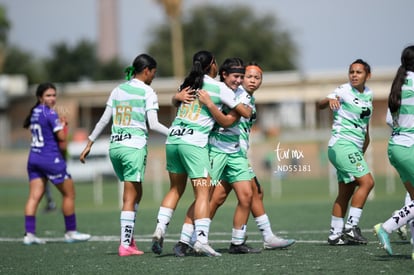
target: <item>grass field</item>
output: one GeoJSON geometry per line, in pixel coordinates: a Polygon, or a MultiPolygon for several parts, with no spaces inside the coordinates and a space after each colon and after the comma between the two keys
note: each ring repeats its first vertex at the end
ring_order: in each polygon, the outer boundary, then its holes
{"type": "MultiPolygon", "coordinates": [[[[377,241],[372,232],[373,225],[388,218],[392,211],[401,207],[405,194],[402,185],[397,184],[394,194],[386,194],[384,179],[376,179],[375,198],[367,202],[360,224],[363,234],[371,241],[365,246],[349,246],[335,247],[327,245],[326,241],[329,229],[331,208],[334,198],[329,196],[327,180],[297,179],[287,179],[282,183],[283,193],[280,198],[271,198],[268,184],[262,183],[265,187],[265,204],[275,232],[281,236],[296,239],[298,243],[286,250],[264,251],[260,254],[242,255],[227,254],[231,233],[232,217],[236,201],[233,194],[218,212],[211,225],[210,240],[213,247],[223,253],[222,257],[212,258],[191,256],[177,259],[172,253],[172,247],[178,239],[185,211],[193,196],[189,187],[179,206],[169,227],[164,246],[164,253],[159,256],[151,252],[151,235],[155,227],[159,201],[154,199],[151,183],[144,184],[144,195],[137,217],[135,237],[138,245],[145,253],[142,257],[118,257],[117,252],[120,231],[117,186],[114,182],[105,181],[103,191],[103,203],[97,205],[94,200],[92,183],[77,183],[77,206],[78,230],[92,234],[93,238],[88,243],[67,244],[63,242],[63,218],[59,211],[45,214],[39,209],[37,219],[37,236],[47,239],[48,243],[42,246],[23,246],[22,241],[24,230],[23,208],[28,192],[27,182],[21,181],[0,179],[0,274],[235,274],[300,274],[357,274],[413,274],[414,263],[411,259],[412,246],[407,242],[400,241],[395,233],[391,238],[395,255],[391,257],[378,247],[377,241]]],[[[252,217],[248,225],[248,243],[254,247],[262,247],[262,240],[252,217]]],[[[59,199],[58,193],[54,192],[55,198],[59,199]]],[[[164,185],[163,192],[168,188],[164,185]]]]}

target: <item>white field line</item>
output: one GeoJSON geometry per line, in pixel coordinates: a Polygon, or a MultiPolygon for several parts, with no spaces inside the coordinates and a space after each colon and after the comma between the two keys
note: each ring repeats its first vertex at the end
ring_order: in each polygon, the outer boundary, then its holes
{"type": "MultiPolygon", "coordinates": [[[[284,231],[276,232],[277,235],[282,237],[289,238],[293,232],[295,236],[302,234],[321,234],[326,233],[326,237],[322,240],[301,240],[295,237],[296,243],[309,243],[313,244],[320,243],[326,243],[329,231],[313,230],[306,230],[302,231],[298,231],[290,232],[284,231]]],[[[208,236],[222,236],[227,238],[221,239],[210,239],[209,242],[212,243],[226,243],[230,242],[231,236],[230,232],[210,232],[208,236]]],[[[92,236],[89,241],[94,242],[119,242],[120,237],[119,236],[92,236]]],[[[135,239],[138,242],[152,242],[152,235],[142,235],[136,234],[135,239]]],[[[170,243],[174,243],[178,241],[180,234],[167,234],[164,242],[170,243]]],[[[44,237],[46,238],[41,238],[47,242],[65,242],[65,239],[62,237],[44,237]]],[[[23,237],[19,238],[8,238],[0,237],[0,242],[22,242],[23,237]]],[[[248,236],[258,236],[261,234],[258,232],[248,232],[248,236]]],[[[249,239],[248,242],[251,243],[262,243],[262,240],[257,240],[249,239]]],[[[367,232],[371,233],[373,231],[369,229],[365,229],[361,232],[367,232]]]]}

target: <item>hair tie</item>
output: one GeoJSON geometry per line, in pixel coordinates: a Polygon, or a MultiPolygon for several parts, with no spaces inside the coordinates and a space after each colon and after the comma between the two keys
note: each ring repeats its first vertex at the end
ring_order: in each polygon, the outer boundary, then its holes
{"type": "Polygon", "coordinates": [[[256,65],[248,65],[246,68],[246,70],[251,69],[257,70],[258,71],[262,74],[263,73],[261,68],[256,65]]]}
{"type": "Polygon", "coordinates": [[[130,80],[131,80],[134,75],[135,71],[135,68],[132,66],[127,67],[124,71],[125,75],[126,73],[125,79],[129,81],[130,80]]]}

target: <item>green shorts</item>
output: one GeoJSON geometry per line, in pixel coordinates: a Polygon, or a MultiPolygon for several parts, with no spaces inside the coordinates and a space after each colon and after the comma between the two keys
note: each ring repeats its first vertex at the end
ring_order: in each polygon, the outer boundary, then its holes
{"type": "Polygon", "coordinates": [[[219,180],[223,180],[231,184],[240,181],[248,181],[252,179],[247,158],[245,158],[241,152],[229,154],[214,151],[210,151],[210,155],[212,171],[211,177],[214,184],[218,184],[219,180]]]}
{"type": "Polygon", "coordinates": [[[414,147],[407,147],[399,145],[389,144],[388,147],[388,157],[391,164],[396,169],[399,174],[402,183],[409,182],[414,187],[414,160],[413,156],[414,152],[414,147]]]}
{"type": "MultiPolygon", "coordinates": [[[[252,178],[256,177],[256,173],[255,175],[253,168],[250,163],[249,161],[248,163],[249,171],[251,178],[252,178]]],[[[243,156],[247,159],[248,159],[248,154],[246,150],[242,149],[241,148],[241,152],[243,156]]]]}
{"type": "Polygon", "coordinates": [[[145,146],[141,149],[118,145],[112,146],[112,143],[109,150],[109,156],[113,167],[116,174],[120,181],[140,182],[144,182],[144,176],[146,167],[147,151],[147,147],[145,146]]]}
{"type": "Polygon", "coordinates": [[[371,172],[370,171],[367,164],[365,160],[362,152],[354,143],[344,140],[338,140],[332,147],[328,147],[328,156],[330,161],[337,171],[337,176],[338,182],[348,183],[353,182],[357,178],[361,177],[371,172]]]}
{"type": "Polygon", "coordinates": [[[255,177],[256,177],[256,173],[255,175],[253,168],[250,164],[249,162],[248,167],[248,171],[250,175],[250,177],[251,179],[255,177]]]}
{"type": "Polygon", "coordinates": [[[189,178],[193,179],[200,178],[207,178],[210,174],[210,163],[209,158],[208,151],[207,147],[200,147],[192,145],[180,144],[166,144],[166,168],[169,172],[179,174],[187,174],[189,178]]]}

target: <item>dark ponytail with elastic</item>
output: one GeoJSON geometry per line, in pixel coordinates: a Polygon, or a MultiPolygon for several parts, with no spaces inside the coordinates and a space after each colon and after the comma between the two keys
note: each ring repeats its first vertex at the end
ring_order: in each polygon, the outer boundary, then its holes
{"type": "Polygon", "coordinates": [[[414,72],[414,45],[408,47],[404,49],[401,55],[401,64],[398,69],[392,84],[388,100],[388,106],[390,110],[391,114],[397,113],[401,105],[401,91],[407,75],[407,71],[411,71],[414,72]]]}
{"type": "Polygon", "coordinates": [[[193,59],[192,68],[190,72],[183,82],[180,86],[179,91],[187,87],[191,87],[193,89],[201,89],[202,85],[203,85],[204,75],[209,73],[211,67],[215,61],[215,59],[212,53],[208,51],[202,50],[193,55],[193,59]]]}
{"type": "Polygon", "coordinates": [[[141,72],[146,68],[148,67],[149,71],[150,70],[157,68],[157,63],[155,59],[149,55],[147,54],[139,54],[134,60],[132,66],[127,67],[124,71],[126,75],[125,79],[127,80],[131,80],[135,75],[141,72]]]}
{"type": "Polygon", "coordinates": [[[56,88],[54,84],[47,82],[45,83],[41,83],[37,88],[36,92],[36,96],[37,100],[34,106],[31,108],[29,113],[25,119],[23,124],[23,128],[28,129],[30,126],[30,122],[33,110],[40,104],[40,98],[43,96],[44,92],[50,88],[56,90],[56,88]]]}

